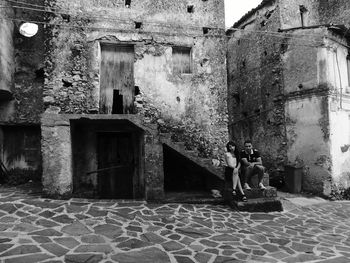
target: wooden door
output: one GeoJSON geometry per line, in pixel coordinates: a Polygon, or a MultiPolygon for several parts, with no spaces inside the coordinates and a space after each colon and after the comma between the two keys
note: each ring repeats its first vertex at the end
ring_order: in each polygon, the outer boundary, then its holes
{"type": "Polygon", "coordinates": [[[97,141],[98,145],[97,149],[98,161],[98,181],[100,196],[103,198],[133,198],[133,180],[135,163],[135,159],[131,133],[117,132],[102,132],[97,134],[97,141]]]}
{"type": "Polygon", "coordinates": [[[135,93],[134,82],[134,47],[129,45],[105,44],[101,43],[101,65],[100,88],[100,113],[105,114],[126,114],[133,113],[133,106],[135,93]]]}

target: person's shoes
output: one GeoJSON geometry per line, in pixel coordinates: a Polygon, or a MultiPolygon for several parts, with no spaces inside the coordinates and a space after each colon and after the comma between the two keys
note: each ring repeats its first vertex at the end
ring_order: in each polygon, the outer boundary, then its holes
{"type": "Polygon", "coordinates": [[[245,195],[242,196],[242,201],[245,202],[247,202],[247,199],[245,195]]]}
{"type": "Polygon", "coordinates": [[[267,188],[261,183],[259,183],[259,187],[262,191],[263,190],[267,188]]]}
{"type": "Polygon", "coordinates": [[[221,191],[215,190],[217,189],[213,189],[211,190],[212,194],[212,197],[217,198],[221,198],[222,196],[220,192],[221,191]]]}
{"type": "Polygon", "coordinates": [[[249,183],[245,183],[244,185],[244,189],[247,190],[251,190],[251,187],[247,184],[249,183]]]}

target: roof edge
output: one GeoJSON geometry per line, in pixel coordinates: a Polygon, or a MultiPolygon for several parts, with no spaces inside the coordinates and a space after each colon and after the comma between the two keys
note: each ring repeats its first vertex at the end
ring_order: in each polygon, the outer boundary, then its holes
{"type": "Polygon", "coordinates": [[[275,0],[262,0],[262,1],[258,6],[254,8],[249,11],[244,15],[236,22],[235,22],[231,28],[235,28],[237,27],[244,22],[244,21],[258,10],[265,6],[265,5],[269,4],[274,1],[277,1],[275,0]]]}

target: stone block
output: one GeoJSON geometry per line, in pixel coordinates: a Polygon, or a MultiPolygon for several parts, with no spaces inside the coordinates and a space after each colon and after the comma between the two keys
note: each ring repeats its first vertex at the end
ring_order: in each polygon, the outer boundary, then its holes
{"type": "Polygon", "coordinates": [[[231,207],[236,210],[250,212],[268,212],[279,211],[283,211],[282,203],[278,197],[272,197],[270,198],[262,198],[250,199],[249,198],[247,202],[238,201],[233,199],[229,200],[227,200],[227,204],[231,207]]]}

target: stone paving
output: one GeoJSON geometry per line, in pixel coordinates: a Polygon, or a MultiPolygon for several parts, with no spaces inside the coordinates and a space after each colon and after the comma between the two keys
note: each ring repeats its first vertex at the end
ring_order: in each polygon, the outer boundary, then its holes
{"type": "Polygon", "coordinates": [[[57,200],[44,199],[37,195],[0,186],[0,261],[5,263],[58,262],[130,262],[151,263],[176,262],[185,263],[198,262],[202,263],[241,262],[350,262],[350,202],[325,202],[308,206],[286,205],[288,211],[269,213],[241,213],[224,206],[177,204],[151,204],[144,202],[91,201],[83,199],[57,200]]]}

